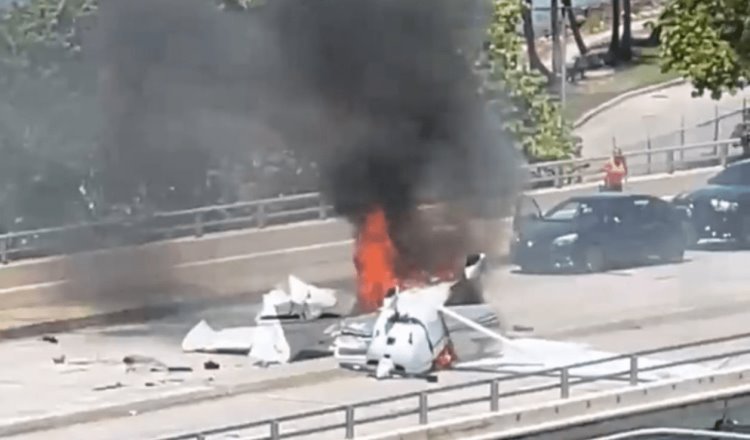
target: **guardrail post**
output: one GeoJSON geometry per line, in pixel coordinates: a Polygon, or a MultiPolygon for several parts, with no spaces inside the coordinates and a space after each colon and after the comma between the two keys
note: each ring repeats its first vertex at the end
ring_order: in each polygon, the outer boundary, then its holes
{"type": "Polygon", "coordinates": [[[725,142],[721,144],[719,157],[721,166],[725,167],[727,166],[728,152],[728,144],[725,142]]]}
{"type": "Polygon", "coordinates": [[[345,408],[345,439],[355,439],[354,433],[355,421],[354,410],[353,406],[350,405],[345,408]]]}
{"type": "Polygon", "coordinates": [[[319,220],[323,220],[327,218],[327,211],[328,211],[326,202],[321,196],[319,199],[319,220]]]}
{"type": "Polygon", "coordinates": [[[569,383],[569,370],[566,368],[561,368],[560,373],[560,385],[561,399],[565,399],[569,398],[570,394],[569,383]]]}
{"type": "Polygon", "coordinates": [[[424,425],[428,423],[428,403],[427,396],[428,396],[426,392],[421,392],[419,395],[419,424],[424,425]]]}
{"type": "Polygon", "coordinates": [[[629,368],[629,380],[631,385],[638,385],[639,381],[638,372],[639,374],[638,357],[635,355],[631,355],[629,359],[630,363],[629,368]]]}
{"type": "Polygon", "coordinates": [[[649,133],[647,136],[647,171],[646,175],[647,174],[651,174],[652,172],[652,156],[651,152],[652,148],[652,143],[651,138],[649,133]]]}
{"type": "Polygon", "coordinates": [[[675,151],[671,150],[667,152],[667,172],[670,174],[674,173],[675,169],[674,156],[674,152],[675,151]]]}
{"type": "Polygon", "coordinates": [[[557,168],[557,174],[558,178],[557,178],[555,186],[559,188],[563,187],[564,186],[565,174],[565,169],[563,165],[559,165],[557,168]]]}
{"type": "Polygon", "coordinates": [[[194,227],[195,236],[198,237],[202,237],[204,232],[203,225],[203,213],[200,212],[195,214],[194,227]]]}
{"type": "Polygon", "coordinates": [[[4,264],[8,264],[9,260],[8,257],[9,243],[9,239],[7,235],[6,236],[0,237],[0,263],[4,264]]]}
{"type": "MultiPolygon", "coordinates": [[[[719,110],[718,105],[715,105],[714,112],[715,117],[714,120],[714,141],[718,141],[719,140],[720,128],[720,123],[719,110]]],[[[716,153],[716,146],[714,146],[714,153],[716,153]]]]}
{"type": "Polygon", "coordinates": [[[266,225],[265,205],[261,203],[257,205],[256,212],[256,225],[258,228],[262,228],[266,225]]]}
{"type": "Polygon", "coordinates": [[[278,421],[274,420],[273,419],[270,423],[270,438],[273,440],[279,440],[280,438],[280,430],[278,421]]]}
{"type": "Polygon", "coordinates": [[[493,412],[497,412],[499,409],[499,380],[493,379],[490,383],[490,410],[493,412]]]}
{"type": "MultiPolygon", "coordinates": [[[[683,114],[681,117],[680,142],[680,146],[684,146],[685,144],[685,117],[683,114]]],[[[684,149],[680,149],[680,160],[684,162],[684,149]]]]}

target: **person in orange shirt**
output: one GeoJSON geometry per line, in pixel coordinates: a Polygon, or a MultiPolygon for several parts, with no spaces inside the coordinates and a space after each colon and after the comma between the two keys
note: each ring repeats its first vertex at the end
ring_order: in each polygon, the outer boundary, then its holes
{"type": "Polygon", "coordinates": [[[626,161],[622,152],[618,147],[613,150],[612,158],[605,164],[603,171],[605,172],[603,190],[621,192],[623,189],[623,185],[628,173],[626,161]]]}

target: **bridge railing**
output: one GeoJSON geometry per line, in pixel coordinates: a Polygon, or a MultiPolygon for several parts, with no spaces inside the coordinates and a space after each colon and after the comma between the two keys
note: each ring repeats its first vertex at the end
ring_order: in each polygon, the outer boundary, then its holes
{"type": "MultiPolygon", "coordinates": [[[[262,228],[267,226],[304,221],[328,219],[334,210],[318,192],[222,205],[207,206],[178,211],[160,212],[124,219],[8,233],[0,235],[0,262],[4,263],[24,258],[82,251],[106,246],[129,245],[159,240],[192,236],[199,237],[207,233],[246,228],[262,228]]],[[[738,138],[718,141],[626,152],[630,176],[664,173],[705,166],[724,165],[740,153],[733,146],[739,143],[738,138]]],[[[566,160],[527,165],[523,166],[529,173],[528,183],[533,186],[554,186],[559,187],[584,182],[596,181],[602,179],[602,167],[609,157],[601,157],[566,160]]]]}
{"type": "Polygon", "coordinates": [[[255,421],[169,437],[161,440],[208,440],[212,436],[241,433],[248,430],[267,429],[266,433],[260,437],[243,436],[243,438],[263,438],[272,440],[335,432],[342,434],[347,439],[355,438],[357,426],[416,415],[417,419],[414,424],[425,425],[436,411],[485,403],[487,412],[496,412],[505,407],[504,400],[514,397],[558,390],[560,399],[568,399],[575,387],[596,382],[623,382],[628,386],[635,386],[649,381],[644,375],[677,367],[735,358],[750,355],[748,344],[750,333],[738,334],[646,350],[520,374],[495,376],[480,380],[339,406],[270,419],[255,421]],[[586,367],[598,366],[625,361],[628,366],[622,370],[600,375],[585,375],[575,372],[586,367]],[[656,357],[681,352],[689,352],[683,358],[643,367],[638,360],[649,358],[653,361],[656,357]],[[454,398],[443,398],[441,403],[430,403],[438,398],[469,389],[479,389],[478,395],[461,399],[454,398]],[[323,424],[317,419],[309,428],[293,429],[306,421],[312,421],[323,416],[337,416],[340,422],[323,424]],[[376,407],[383,408],[382,414],[363,417],[357,414],[364,409],[376,407]],[[529,386],[523,382],[538,378],[549,379],[545,383],[529,386]],[[691,355],[688,350],[701,349],[702,354],[691,355]],[[721,348],[722,344],[736,344],[736,348],[721,348]],[[705,354],[706,349],[713,348],[717,352],[705,354]]]}
{"type": "Polygon", "coordinates": [[[750,440],[750,434],[737,433],[733,432],[722,432],[709,430],[662,427],[656,428],[645,428],[635,429],[611,435],[596,438],[591,440],[625,440],[647,438],[676,438],[690,439],[697,438],[713,440],[723,439],[742,440],[750,440]]]}

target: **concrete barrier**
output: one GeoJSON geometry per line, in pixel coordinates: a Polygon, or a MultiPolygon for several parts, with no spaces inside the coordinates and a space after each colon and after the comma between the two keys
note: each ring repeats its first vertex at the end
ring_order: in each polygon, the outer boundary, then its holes
{"type": "MultiPolygon", "coordinates": [[[[139,246],[19,262],[0,268],[0,307],[23,307],[96,297],[97,301],[119,304],[126,308],[129,304],[218,297],[265,290],[282,280],[288,273],[294,273],[312,282],[324,283],[353,276],[351,227],[345,220],[334,219],[293,224],[258,230],[247,230],[160,242],[139,246]]],[[[626,185],[629,191],[665,195],[674,194],[698,185],[716,172],[715,168],[633,179],[626,185]]],[[[494,237],[507,236],[508,220],[476,221],[474,229],[484,234],[484,243],[493,243],[493,249],[482,249],[497,257],[505,252],[505,242],[494,237]]],[[[571,196],[596,192],[596,183],[558,189],[539,190],[531,193],[545,209],[571,196]]]]}
{"type": "Polygon", "coordinates": [[[637,427],[641,427],[664,420],[670,420],[669,426],[675,426],[680,419],[680,412],[697,405],[706,404],[714,406],[720,411],[731,406],[744,406],[750,402],[750,368],[745,366],[736,369],[720,371],[708,376],[671,380],[649,385],[625,388],[554,401],[543,404],[475,415],[364,437],[363,440],[432,440],[447,439],[496,440],[518,438],[552,439],[556,440],[590,438],[637,427]]]}

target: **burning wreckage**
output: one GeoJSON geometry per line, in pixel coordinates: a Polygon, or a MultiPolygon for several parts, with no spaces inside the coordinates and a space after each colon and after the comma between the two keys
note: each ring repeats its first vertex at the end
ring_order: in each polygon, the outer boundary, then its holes
{"type": "Polygon", "coordinates": [[[433,370],[449,368],[458,360],[477,360],[493,352],[499,354],[498,342],[503,338],[491,329],[499,326],[498,318],[481,299],[481,276],[486,257],[482,254],[468,256],[461,278],[455,282],[437,282],[424,287],[390,288],[377,312],[345,317],[339,312],[345,297],[332,289],[320,288],[307,283],[292,275],[288,276],[288,292],[277,288],[264,295],[261,309],[256,317],[254,326],[215,330],[205,321],[200,322],[183,338],[182,347],[184,352],[245,353],[262,365],[281,364],[312,357],[333,354],[343,368],[372,370],[380,378],[391,376],[428,377],[433,370]]]}
{"type": "Polygon", "coordinates": [[[287,289],[277,288],[264,295],[261,309],[256,317],[254,326],[214,330],[205,320],[199,323],[183,338],[182,349],[187,352],[245,353],[262,365],[289,362],[332,354],[344,368],[370,370],[380,378],[397,375],[403,376],[426,377],[435,369],[451,368],[458,361],[476,360],[491,354],[499,354],[501,335],[490,329],[499,327],[498,317],[483,300],[482,275],[486,262],[485,254],[470,254],[463,263],[452,263],[440,271],[412,270],[408,276],[398,277],[395,272],[398,258],[383,210],[372,210],[359,227],[353,262],[357,270],[357,288],[356,303],[352,303],[351,297],[330,289],[320,288],[306,283],[291,274],[288,278],[287,289]],[[462,268],[458,271],[452,270],[450,266],[462,268]],[[432,271],[440,276],[431,276],[432,271]]]}

